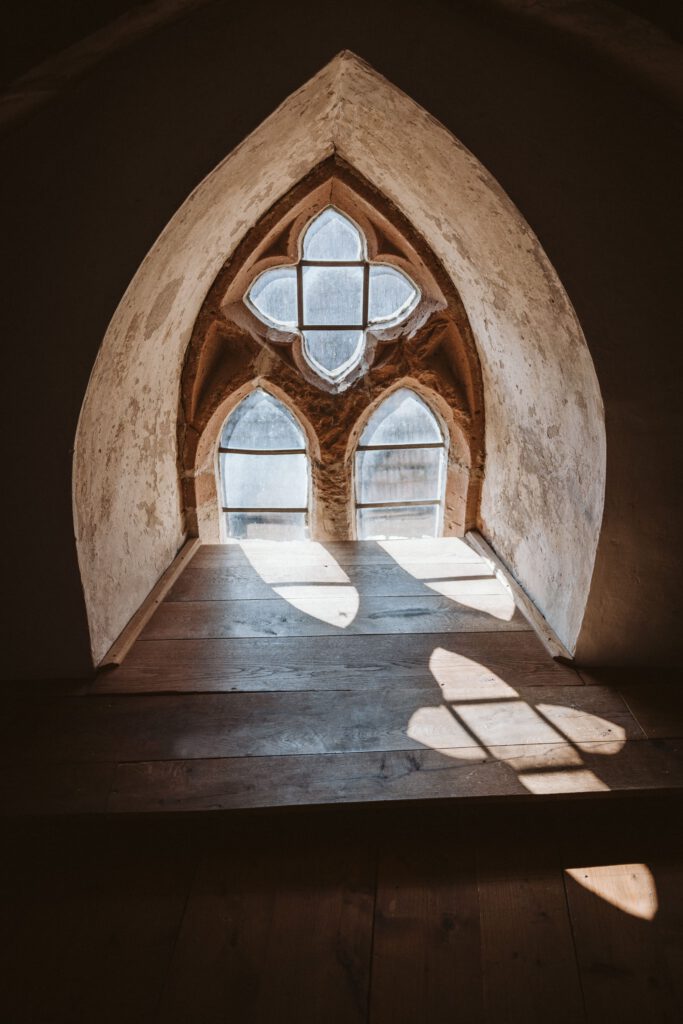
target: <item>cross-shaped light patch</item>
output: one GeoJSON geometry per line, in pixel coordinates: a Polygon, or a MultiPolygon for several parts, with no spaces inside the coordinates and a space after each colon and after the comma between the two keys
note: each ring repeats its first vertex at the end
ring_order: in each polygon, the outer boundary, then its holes
{"type": "Polygon", "coordinates": [[[248,306],[263,323],[280,331],[298,333],[302,340],[302,354],[316,374],[329,383],[338,384],[356,369],[364,356],[368,330],[379,330],[398,325],[414,310],[420,298],[419,289],[406,274],[386,264],[367,261],[365,238],[356,225],[333,207],[328,207],[310,222],[303,235],[302,257],[296,265],[270,269],[259,275],[244,298],[248,306]]]}

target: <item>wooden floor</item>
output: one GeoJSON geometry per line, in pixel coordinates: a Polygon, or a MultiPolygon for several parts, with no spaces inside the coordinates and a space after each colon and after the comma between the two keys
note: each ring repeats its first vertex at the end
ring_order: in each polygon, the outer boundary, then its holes
{"type": "Polygon", "coordinates": [[[605,804],[573,798],[558,802],[318,808],[205,816],[63,817],[15,821],[2,844],[3,973],[0,1018],[10,1024],[212,1024],[219,1022],[318,1024],[581,1024],[677,1024],[683,1017],[683,894],[681,798],[631,797],[605,804]]]}
{"type": "Polygon", "coordinates": [[[436,543],[201,547],[120,668],[99,673],[93,683],[10,684],[2,694],[0,805],[6,817],[0,864],[3,981],[0,987],[0,1021],[10,1024],[215,1024],[222,1022],[317,1024],[578,1024],[677,1022],[683,1017],[683,717],[678,690],[655,673],[599,675],[553,662],[488,566],[461,541],[436,543]]]}
{"type": "Polygon", "coordinates": [[[149,622],[122,667],[101,672],[92,684],[20,685],[5,693],[0,731],[3,766],[0,802],[5,813],[112,813],[228,810],[314,804],[506,797],[522,798],[675,789],[683,784],[683,713],[674,705],[679,692],[651,677],[634,686],[627,677],[606,681],[553,661],[487,563],[462,541],[454,540],[321,544],[252,544],[201,547],[149,622]]]}

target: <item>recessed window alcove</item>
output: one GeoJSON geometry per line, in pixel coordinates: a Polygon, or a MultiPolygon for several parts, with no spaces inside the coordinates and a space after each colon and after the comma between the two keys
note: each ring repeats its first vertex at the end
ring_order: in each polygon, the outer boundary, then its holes
{"type": "Polygon", "coordinates": [[[604,411],[592,361],[568,296],[529,225],[477,158],[433,117],[354,55],[344,52],[292,95],[197,187],[163,231],[128,287],[106,332],[85,396],[75,441],[73,494],[75,531],[95,663],[100,661],[189,537],[220,541],[222,508],[217,482],[221,430],[238,404],[258,387],[282,402],[302,428],[310,469],[309,536],[322,541],[356,536],[355,473],[359,440],[372,412],[398,388],[408,388],[435,414],[444,435],[442,533],[458,536],[473,527],[485,536],[566,647],[573,652],[582,629],[601,524],[605,476],[604,411]],[[362,306],[348,324],[312,323],[298,293],[295,319],[268,326],[244,300],[252,286],[268,272],[282,267],[285,278],[309,273],[300,243],[306,228],[329,207],[340,212],[365,238],[365,251],[355,252],[351,276],[360,279],[377,263],[401,273],[417,289],[399,324],[372,322],[369,290],[355,288],[362,306]],[[354,330],[335,354],[304,332],[320,329],[354,330]]]}

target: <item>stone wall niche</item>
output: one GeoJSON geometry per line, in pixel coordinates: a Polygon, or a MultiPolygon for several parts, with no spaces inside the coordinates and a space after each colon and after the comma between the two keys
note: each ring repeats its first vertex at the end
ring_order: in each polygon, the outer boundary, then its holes
{"type": "MultiPolygon", "coordinates": [[[[202,435],[195,432],[195,418],[218,401],[218,381],[230,382],[233,394],[255,377],[285,387],[296,373],[281,356],[261,344],[257,355],[247,329],[238,330],[227,353],[212,287],[250,233],[266,224],[271,210],[333,156],[373,190],[422,241],[441,268],[466,315],[453,348],[449,373],[460,394],[446,405],[471,419],[462,422],[470,453],[465,521],[477,524],[569,650],[574,651],[586,608],[602,519],[605,479],[605,433],[602,401],[590,353],[567,294],[529,225],[485,168],[445,127],[355,55],[343,51],[290,97],[207,176],[175,214],[135,274],[110,323],[95,362],[79,418],[73,462],[73,501],[75,532],[94,661],[98,663],[175,556],[189,532],[198,531],[211,502],[209,478],[196,460],[202,435]],[[196,331],[206,331],[201,353],[187,349],[196,331]],[[478,398],[478,376],[467,371],[480,366],[483,403],[478,398]],[[483,444],[476,442],[476,423],[482,424],[483,444]],[[192,389],[185,388],[183,366],[193,381],[192,389]],[[470,337],[479,363],[469,356],[470,337]]],[[[328,537],[348,530],[349,504],[329,483],[318,521],[328,537]]],[[[348,451],[321,408],[316,430],[321,451],[348,451]]],[[[371,369],[379,388],[394,385],[396,372],[418,380],[417,366],[393,369],[383,382],[384,365],[379,357],[371,369]]],[[[435,306],[431,313],[436,328],[447,312],[435,306]]],[[[440,394],[439,381],[422,379],[421,384],[440,394]]],[[[359,400],[358,417],[376,395],[359,400]]],[[[307,415],[299,393],[294,403],[307,415]]]]}

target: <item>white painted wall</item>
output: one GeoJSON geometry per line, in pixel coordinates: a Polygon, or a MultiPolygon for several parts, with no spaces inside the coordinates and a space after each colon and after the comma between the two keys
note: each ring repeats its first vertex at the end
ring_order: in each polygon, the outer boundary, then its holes
{"type": "Polygon", "coordinates": [[[109,326],[95,364],[79,420],[74,457],[74,521],[95,662],[102,657],[172,559],[183,539],[176,457],[176,424],[182,363],[194,321],[216,273],[246,233],[272,204],[335,150],[397,204],[444,263],[464,301],[481,358],[485,392],[487,462],[481,512],[483,531],[569,650],[574,648],[588,597],[602,515],[605,475],[604,415],[597,380],[583,334],[565,292],[528,224],[486,170],[439,122],[356,57],[343,52],[287,100],[198,186],[167,226],[132,281],[109,326]]]}

